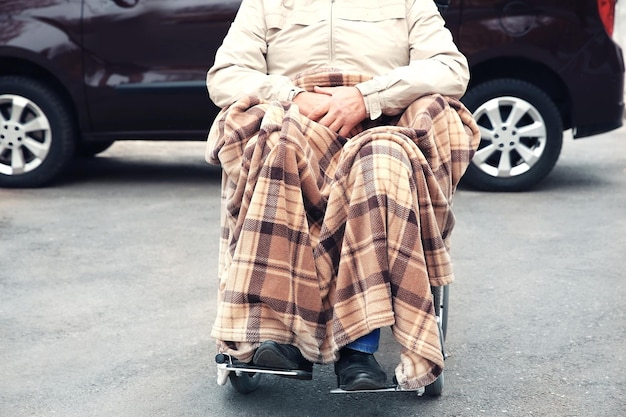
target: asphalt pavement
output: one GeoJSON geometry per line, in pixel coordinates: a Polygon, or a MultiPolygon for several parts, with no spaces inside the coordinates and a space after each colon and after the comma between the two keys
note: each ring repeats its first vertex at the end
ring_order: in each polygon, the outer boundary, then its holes
{"type": "MultiPolygon", "coordinates": [[[[330,395],[336,380],[331,366],[315,366],[312,382],[267,376],[255,393],[240,395],[232,387],[216,385],[215,346],[208,333],[216,310],[216,274],[218,258],[220,171],[203,163],[203,143],[119,142],[97,158],[79,160],[65,179],[45,189],[0,190],[0,417],[101,416],[114,417],[207,416],[626,416],[626,255],[626,127],[611,133],[574,141],[568,135],[557,167],[539,187],[525,193],[486,193],[460,188],[455,199],[457,225],[452,238],[452,253],[458,279],[451,288],[444,394],[434,400],[408,393],[330,395]]],[[[386,329],[378,358],[390,376],[398,359],[398,348],[386,329]]]]}

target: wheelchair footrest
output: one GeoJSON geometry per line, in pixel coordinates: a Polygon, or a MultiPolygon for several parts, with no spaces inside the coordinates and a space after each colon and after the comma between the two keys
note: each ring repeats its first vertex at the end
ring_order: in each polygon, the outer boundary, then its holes
{"type": "Polygon", "coordinates": [[[226,371],[231,371],[238,374],[243,372],[248,373],[258,373],[269,374],[296,379],[307,380],[312,380],[312,372],[297,369],[289,370],[283,370],[267,368],[257,367],[251,364],[239,361],[226,354],[218,354],[215,359],[217,364],[218,369],[226,371]]]}
{"type": "Polygon", "coordinates": [[[404,389],[398,385],[393,385],[385,388],[368,390],[346,390],[339,388],[333,389],[329,392],[332,394],[343,394],[364,393],[371,393],[394,392],[417,392],[419,396],[424,390],[424,388],[412,389],[404,389]]]}

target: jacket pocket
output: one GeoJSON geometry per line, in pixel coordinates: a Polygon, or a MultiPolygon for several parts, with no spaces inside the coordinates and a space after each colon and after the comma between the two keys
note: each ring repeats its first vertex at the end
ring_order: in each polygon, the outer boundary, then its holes
{"type": "Polygon", "coordinates": [[[322,21],[327,20],[329,11],[328,6],[319,4],[310,0],[290,2],[288,6],[284,5],[280,2],[274,2],[275,4],[266,8],[266,23],[268,29],[282,29],[289,26],[299,25],[300,26],[309,26],[322,21]]]}

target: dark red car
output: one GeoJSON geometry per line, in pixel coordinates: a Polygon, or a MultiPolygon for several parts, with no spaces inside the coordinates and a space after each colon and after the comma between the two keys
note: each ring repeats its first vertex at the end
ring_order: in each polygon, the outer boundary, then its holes
{"type": "MultiPolygon", "coordinates": [[[[204,140],[218,109],[208,99],[204,79],[241,0],[1,0],[0,5],[0,186],[40,186],[48,183],[63,171],[75,155],[93,155],[109,147],[115,140],[132,139],[204,140]]],[[[611,40],[615,0],[454,0],[443,14],[459,46],[471,62],[472,80],[463,102],[473,111],[484,135],[480,148],[464,180],[479,189],[516,190],[529,188],[546,176],[555,164],[561,149],[563,130],[572,129],[576,138],[611,131],[622,124],[624,66],[620,48],[611,40]]]]}

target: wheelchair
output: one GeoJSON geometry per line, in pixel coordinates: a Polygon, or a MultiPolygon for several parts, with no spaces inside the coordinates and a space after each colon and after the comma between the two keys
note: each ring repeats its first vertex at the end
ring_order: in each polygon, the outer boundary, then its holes
{"type": "MultiPolygon", "coordinates": [[[[217,366],[217,385],[226,385],[229,380],[235,390],[244,395],[257,389],[265,374],[303,380],[312,380],[312,372],[301,370],[274,370],[255,367],[248,363],[241,362],[227,354],[220,353],[216,355],[215,359],[217,366]]],[[[435,313],[437,320],[444,361],[446,357],[444,345],[446,336],[448,317],[449,286],[431,286],[435,313]]],[[[444,373],[442,372],[435,381],[425,387],[414,390],[404,389],[395,382],[387,387],[381,389],[361,391],[347,391],[339,388],[329,391],[333,393],[381,392],[398,391],[417,391],[419,395],[434,397],[442,394],[444,383],[444,373]]],[[[440,13],[443,14],[449,5],[451,0],[434,0],[440,13]]]]}
{"type": "MultiPolygon", "coordinates": [[[[288,378],[303,380],[312,380],[312,372],[300,370],[273,370],[260,368],[241,362],[227,354],[216,354],[215,360],[217,365],[217,385],[225,385],[229,382],[238,393],[247,394],[257,389],[265,375],[275,375],[288,378]]],[[[445,343],[448,319],[449,286],[431,287],[436,318],[438,324],[443,356],[446,360],[445,343]]],[[[444,372],[442,372],[435,381],[425,387],[412,390],[404,389],[396,383],[381,389],[357,391],[348,391],[338,388],[330,390],[331,394],[354,393],[367,393],[400,391],[415,392],[420,396],[435,397],[442,395],[444,384],[444,372]]]]}

